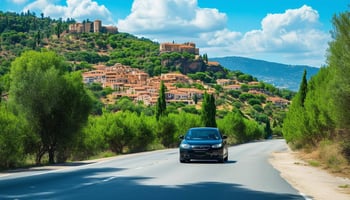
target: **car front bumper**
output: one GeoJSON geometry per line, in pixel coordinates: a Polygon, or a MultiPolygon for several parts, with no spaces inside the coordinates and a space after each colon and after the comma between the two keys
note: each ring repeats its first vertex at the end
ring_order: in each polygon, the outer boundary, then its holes
{"type": "Polygon", "coordinates": [[[214,149],[202,150],[184,149],[180,149],[180,160],[186,161],[195,160],[222,160],[224,157],[224,152],[223,148],[219,148],[221,149],[214,149]]]}

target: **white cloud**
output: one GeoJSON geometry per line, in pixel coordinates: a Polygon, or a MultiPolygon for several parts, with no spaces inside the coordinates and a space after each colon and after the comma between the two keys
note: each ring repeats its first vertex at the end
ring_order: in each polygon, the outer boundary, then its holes
{"type": "Polygon", "coordinates": [[[328,41],[331,39],[329,34],[322,31],[317,28],[321,25],[318,20],[319,16],[317,11],[308,6],[303,6],[300,8],[287,10],[283,13],[277,14],[269,14],[261,21],[261,29],[252,30],[240,35],[239,33],[226,30],[224,34],[211,33],[211,36],[206,35],[203,39],[209,40],[206,42],[214,48],[206,47],[206,50],[214,54],[214,56],[220,56],[237,55],[246,56],[263,59],[269,57],[271,61],[282,62],[289,64],[307,64],[315,66],[320,66],[324,63],[326,50],[328,46],[328,41]],[[216,49],[221,49],[216,46],[220,45],[222,50],[222,54],[216,49]],[[213,42],[214,41],[222,41],[221,43],[213,42]],[[211,40],[207,39],[209,38],[214,38],[211,40]],[[232,37],[228,38],[230,34],[232,37]]]}
{"type": "Polygon", "coordinates": [[[27,2],[29,0],[7,0],[15,4],[23,4],[27,2]]]}
{"type": "Polygon", "coordinates": [[[200,36],[200,38],[204,41],[206,41],[206,44],[209,46],[225,46],[236,45],[236,43],[242,36],[243,35],[239,32],[233,32],[225,28],[225,29],[220,30],[212,32],[201,33],[200,36]]]}
{"type": "Polygon", "coordinates": [[[23,10],[26,11],[26,10],[37,11],[44,14],[45,16],[49,16],[55,18],[61,18],[65,19],[69,18],[73,18],[79,21],[89,19],[91,20],[98,19],[102,20],[104,24],[114,24],[111,12],[103,5],[99,5],[96,1],[90,0],[66,0],[66,5],[62,5],[54,4],[54,2],[49,0],[36,0],[33,2],[26,6],[23,10]]]}
{"type": "Polygon", "coordinates": [[[155,37],[161,37],[162,35],[187,36],[191,35],[195,38],[200,32],[218,30],[225,28],[227,17],[224,13],[220,13],[217,9],[199,8],[196,0],[134,0],[130,15],[123,19],[118,21],[118,27],[121,31],[135,34],[152,35],[155,37]]]}

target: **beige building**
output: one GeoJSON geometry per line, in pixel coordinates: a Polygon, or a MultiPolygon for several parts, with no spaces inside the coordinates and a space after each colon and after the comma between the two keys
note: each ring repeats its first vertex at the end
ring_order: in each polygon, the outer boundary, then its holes
{"type": "Polygon", "coordinates": [[[192,54],[199,55],[199,48],[196,48],[196,44],[191,42],[188,42],[183,44],[169,43],[161,43],[160,46],[160,51],[161,53],[168,52],[178,52],[182,53],[183,52],[187,52],[192,54]]]}
{"type": "Polygon", "coordinates": [[[118,28],[114,26],[102,26],[102,21],[100,20],[96,20],[93,22],[87,22],[70,24],[69,27],[69,32],[72,33],[93,33],[91,32],[98,33],[118,33],[118,28]]]}
{"type": "Polygon", "coordinates": [[[100,20],[95,20],[94,23],[93,27],[94,25],[94,32],[97,33],[101,32],[102,26],[102,21],[100,20]]]}

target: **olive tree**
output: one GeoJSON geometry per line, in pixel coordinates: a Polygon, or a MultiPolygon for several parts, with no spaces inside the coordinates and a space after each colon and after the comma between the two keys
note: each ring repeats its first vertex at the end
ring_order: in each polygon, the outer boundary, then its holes
{"type": "Polygon", "coordinates": [[[81,76],[78,72],[72,73],[67,72],[64,60],[53,52],[41,52],[29,51],[24,53],[12,63],[10,75],[11,79],[11,84],[9,94],[9,102],[16,114],[22,114],[27,121],[31,128],[40,138],[40,142],[36,157],[37,164],[41,164],[41,159],[44,154],[48,153],[50,163],[54,163],[56,157],[55,153],[59,153],[61,162],[65,159],[68,150],[82,126],[87,119],[92,104],[91,98],[85,91],[81,76]]]}

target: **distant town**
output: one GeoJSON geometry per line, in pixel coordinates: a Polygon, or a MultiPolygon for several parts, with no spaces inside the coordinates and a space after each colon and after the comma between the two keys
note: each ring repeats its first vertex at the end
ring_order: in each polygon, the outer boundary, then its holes
{"type": "MultiPolygon", "coordinates": [[[[85,84],[100,83],[104,88],[108,87],[115,90],[106,103],[113,104],[117,98],[127,96],[135,102],[139,102],[141,101],[146,105],[155,105],[157,101],[161,81],[163,81],[167,89],[166,94],[166,99],[167,103],[175,102],[178,103],[180,102],[185,104],[192,105],[196,104],[195,99],[201,101],[205,91],[210,94],[215,92],[215,89],[198,80],[192,80],[189,77],[178,72],[166,73],[159,76],[151,77],[146,73],[139,69],[117,63],[113,66],[97,65],[94,66],[94,70],[83,73],[83,80],[85,84]],[[196,88],[184,88],[176,87],[178,83],[185,84],[190,84],[197,83],[202,84],[205,90],[201,90],[196,88]]],[[[162,43],[160,46],[160,52],[182,52],[186,51],[195,54],[199,53],[199,50],[194,43],[186,43],[182,44],[170,43],[162,43]]],[[[267,95],[267,101],[273,103],[274,105],[283,107],[289,104],[288,100],[278,97],[269,96],[265,91],[255,89],[251,89],[247,93],[267,95]]],[[[239,82],[238,80],[224,79],[218,79],[217,84],[223,87],[224,90],[240,90],[243,83],[239,82]]],[[[260,82],[249,82],[248,85],[258,85],[260,82]]],[[[207,63],[210,65],[217,65],[220,63],[207,63]]]]}

